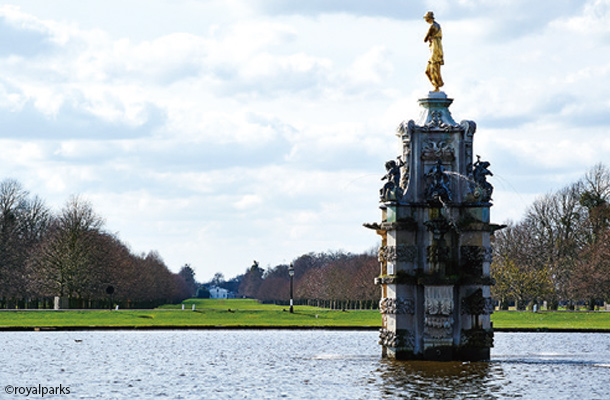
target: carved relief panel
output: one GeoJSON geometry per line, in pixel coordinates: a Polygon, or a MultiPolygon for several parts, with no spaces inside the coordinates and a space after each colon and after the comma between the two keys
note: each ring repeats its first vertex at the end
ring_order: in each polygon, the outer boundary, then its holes
{"type": "Polygon", "coordinates": [[[424,289],[425,296],[424,309],[425,307],[424,330],[425,337],[436,339],[449,338],[452,334],[454,320],[453,317],[454,302],[453,297],[453,286],[426,286],[424,289]]]}

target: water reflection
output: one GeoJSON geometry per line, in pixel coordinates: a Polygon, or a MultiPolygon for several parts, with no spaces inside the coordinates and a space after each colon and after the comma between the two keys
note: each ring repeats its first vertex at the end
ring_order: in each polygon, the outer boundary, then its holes
{"type": "Polygon", "coordinates": [[[376,372],[381,378],[381,389],[384,399],[406,398],[415,399],[497,399],[501,396],[503,377],[502,367],[499,363],[481,362],[472,363],[464,362],[431,362],[382,360],[376,372]]]}
{"type": "Polygon", "coordinates": [[[610,369],[610,334],[497,334],[490,363],[403,362],[381,359],[376,332],[308,331],[272,331],[134,331],[84,332],[8,332],[1,335],[0,365],[11,367],[0,368],[0,381],[14,386],[30,386],[42,383],[61,383],[72,388],[73,397],[83,399],[151,398],[214,399],[321,399],[328,400],[363,399],[551,399],[555,400],[594,399],[610,399],[610,387],[607,383],[610,369]]]}

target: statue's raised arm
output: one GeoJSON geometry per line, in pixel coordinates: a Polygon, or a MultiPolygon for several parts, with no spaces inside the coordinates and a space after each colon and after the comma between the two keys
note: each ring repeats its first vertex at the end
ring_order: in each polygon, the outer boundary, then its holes
{"type": "Polygon", "coordinates": [[[424,17],[425,21],[429,23],[430,25],[429,29],[423,41],[429,43],[431,54],[426,70],[426,74],[437,92],[438,92],[440,87],[444,85],[441,75],[441,68],[440,66],[444,64],[443,50],[442,45],[442,31],[440,25],[435,21],[433,12],[429,10],[424,17]]]}

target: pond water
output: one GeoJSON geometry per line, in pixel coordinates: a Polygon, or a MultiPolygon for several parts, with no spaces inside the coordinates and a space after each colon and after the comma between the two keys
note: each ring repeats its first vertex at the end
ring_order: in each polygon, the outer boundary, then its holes
{"type": "Polygon", "coordinates": [[[381,359],[377,331],[291,331],[281,330],[169,331],[8,332],[0,333],[0,399],[43,398],[39,395],[7,395],[4,389],[25,391],[27,387],[64,387],[64,394],[55,395],[46,394],[43,399],[257,399],[514,399],[610,399],[610,334],[546,333],[496,333],[491,363],[465,363],[398,362],[381,359]]]}

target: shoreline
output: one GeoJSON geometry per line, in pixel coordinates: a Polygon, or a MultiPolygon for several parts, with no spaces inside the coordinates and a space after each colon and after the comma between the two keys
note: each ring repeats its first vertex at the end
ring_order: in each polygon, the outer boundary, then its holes
{"type": "MultiPolygon", "coordinates": [[[[377,331],[381,327],[361,326],[310,326],[288,325],[132,325],[110,326],[87,326],[82,325],[78,326],[0,326],[0,333],[5,332],[17,332],[32,331],[49,332],[72,331],[131,331],[178,330],[321,330],[344,331],[377,331]]],[[[594,329],[558,328],[494,328],[493,331],[503,333],[610,333],[610,329],[594,329]]]]}

